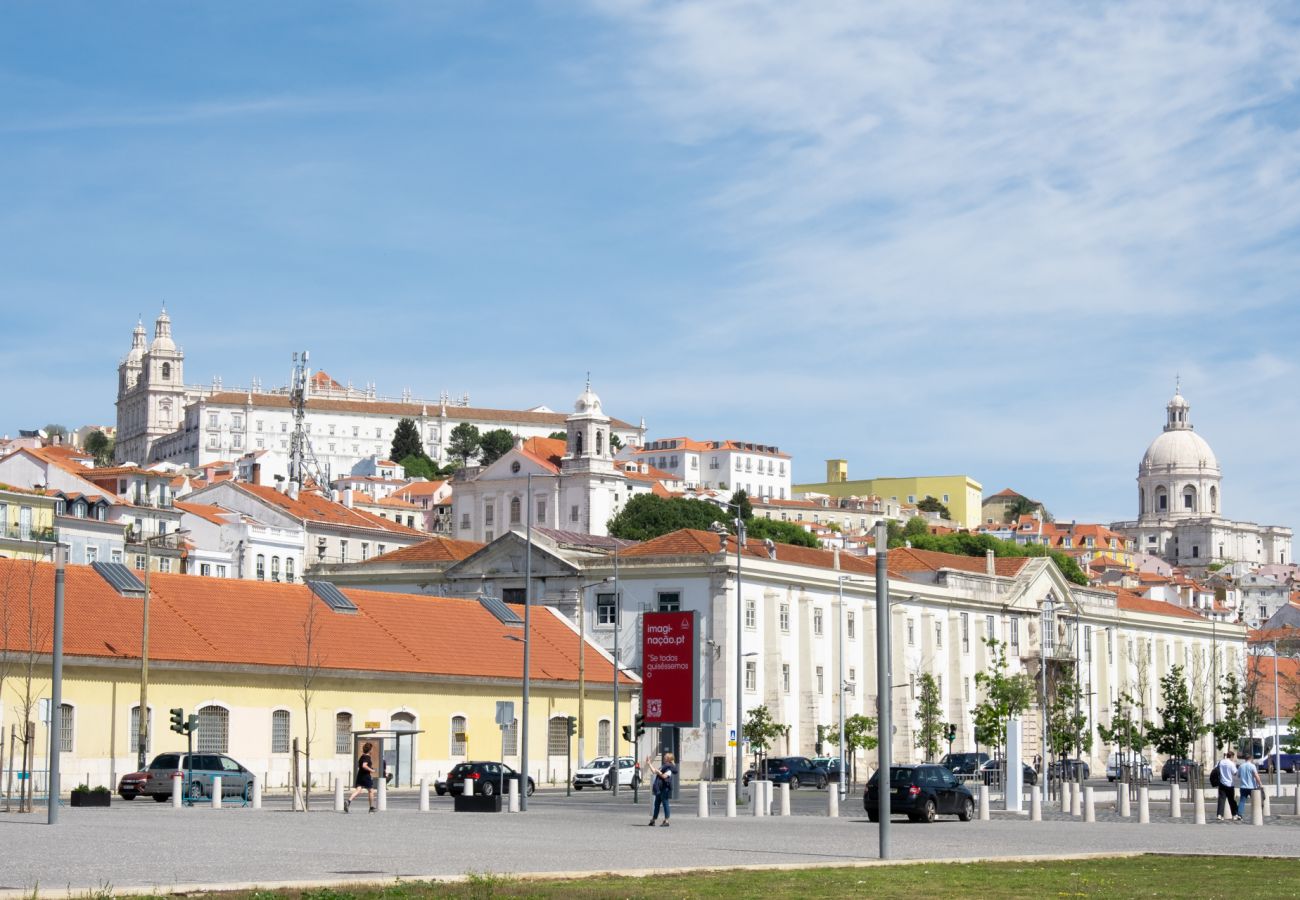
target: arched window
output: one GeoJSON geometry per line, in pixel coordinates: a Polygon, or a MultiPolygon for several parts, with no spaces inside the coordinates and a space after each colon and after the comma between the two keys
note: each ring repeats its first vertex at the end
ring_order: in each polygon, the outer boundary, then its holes
{"type": "Polygon", "coordinates": [[[229,715],[227,709],[211,704],[198,710],[198,737],[194,748],[197,752],[216,753],[226,753],[228,748],[229,715]]]}
{"type": "Polygon", "coordinates": [[[575,432],[574,439],[574,456],[580,456],[583,452],[583,438],[581,432],[575,432]]]}
{"type": "Polygon", "coordinates": [[[295,563],[293,557],[287,557],[285,560],[285,581],[289,583],[293,583],[295,579],[295,563]]]}
{"type": "Polygon", "coordinates": [[[1163,512],[1168,510],[1168,494],[1165,486],[1158,486],[1155,490],[1154,496],[1155,502],[1155,512],[1163,512]]]}
{"type": "Polygon", "coordinates": [[[352,714],[345,712],[336,713],[335,744],[335,753],[340,754],[352,754],[352,714]]]}
{"type": "Polygon", "coordinates": [[[464,716],[454,716],[451,720],[450,747],[450,755],[454,757],[466,755],[466,735],[467,721],[464,716]]]}
{"type": "Polygon", "coordinates": [[[603,433],[598,429],[595,434],[595,454],[599,456],[603,454],[603,433]]]}
{"type": "MultiPolygon", "coordinates": [[[[127,737],[127,746],[129,751],[133,753],[138,752],[139,744],[139,704],[131,707],[129,731],[127,737]]],[[[147,715],[146,724],[146,742],[145,753],[152,753],[153,733],[153,722],[152,709],[150,708],[147,715]]]]}
{"type": "Polygon", "coordinates": [[[171,367],[169,362],[163,362],[161,366],[161,378],[164,380],[170,380],[171,376],[171,367]]]}
{"type": "Polygon", "coordinates": [[[548,721],[548,754],[554,756],[566,756],[569,746],[568,721],[566,716],[555,716],[548,721]]]}
{"type": "Polygon", "coordinates": [[[518,524],[521,520],[521,502],[519,497],[513,497],[510,501],[510,520],[512,524],[518,524]]]}
{"type": "Polygon", "coordinates": [[[1140,515],[1148,512],[1146,504],[1145,489],[1140,487],[1139,492],[1139,511],[1140,515]]]}
{"type": "Polygon", "coordinates": [[[256,579],[260,581],[265,579],[265,554],[258,554],[256,557],[256,579]]]}
{"type": "Polygon", "coordinates": [[[597,753],[602,756],[607,756],[612,753],[611,744],[612,725],[609,720],[601,719],[598,724],[598,730],[597,753]]]}
{"type": "Polygon", "coordinates": [[[290,753],[290,711],[282,709],[272,711],[271,746],[271,753],[276,754],[290,753]]]}
{"type": "Polygon", "coordinates": [[[1186,485],[1182,492],[1182,509],[1185,511],[1197,511],[1197,493],[1196,488],[1192,485],[1186,485]]]}
{"type": "Polygon", "coordinates": [[[1210,512],[1213,514],[1217,514],[1217,487],[1211,485],[1209,492],[1210,512]]]}
{"type": "Polygon", "coordinates": [[[271,580],[274,582],[280,582],[280,558],[277,556],[273,556],[271,560],[271,580]]]}
{"type": "Polygon", "coordinates": [[[65,703],[59,707],[59,752],[71,753],[73,749],[73,732],[74,718],[73,707],[65,703]]]}

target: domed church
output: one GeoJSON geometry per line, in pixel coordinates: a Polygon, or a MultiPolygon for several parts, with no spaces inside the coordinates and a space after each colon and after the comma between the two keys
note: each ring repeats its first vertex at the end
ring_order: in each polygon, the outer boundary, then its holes
{"type": "Polygon", "coordinates": [[[1133,538],[1139,550],[1184,568],[1201,570],[1213,563],[1285,564],[1290,561],[1292,536],[1291,528],[1234,521],[1223,518],[1222,473],[1216,456],[1207,441],[1194,431],[1190,416],[1190,406],[1178,387],[1168,405],[1165,427],[1146,450],[1138,470],[1138,520],[1112,523],[1112,529],[1133,538]]]}

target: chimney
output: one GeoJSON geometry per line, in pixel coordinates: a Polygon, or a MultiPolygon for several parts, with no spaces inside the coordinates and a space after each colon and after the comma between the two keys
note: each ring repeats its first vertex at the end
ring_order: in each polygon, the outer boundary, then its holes
{"type": "MultiPolygon", "coordinates": [[[[764,544],[769,558],[774,560],[777,558],[776,545],[774,541],[770,539],[765,539],[764,544]]],[[[838,563],[836,567],[838,568],[838,563]]]]}
{"type": "Polygon", "coordinates": [[[340,491],[340,499],[343,506],[350,509],[353,508],[353,496],[354,492],[351,488],[340,491]]]}
{"type": "Polygon", "coordinates": [[[996,574],[995,557],[994,551],[990,549],[991,550],[986,550],[986,574],[992,576],[996,574]]]}
{"type": "Polygon", "coordinates": [[[286,493],[289,498],[293,500],[297,500],[299,495],[300,487],[300,482],[296,481],[289,481],[286,493]]]}
{"type": "Polygon", "coordinates": [[[838,546],[833,547],[833,569],[838,570],[841,568],[840,561],[840,550],[838,546]]]}

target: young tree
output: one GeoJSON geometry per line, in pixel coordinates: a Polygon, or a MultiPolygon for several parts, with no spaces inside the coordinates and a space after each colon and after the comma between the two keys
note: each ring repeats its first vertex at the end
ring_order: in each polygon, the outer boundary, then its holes
{"type": "Polygon", "coordinates": [[[749,710],[743,728],[742,736],[750,742],[755,761],[755,770],[757,771],[760,758],[765,756],[773,741],[788,734],[789,726],[776,723],[766,705],[760,705],[749,710]]]}
{"type": "Polygon", "coordinates": [[[753,519],[753,512],[752,505],[748,497],[747,492],[742,489],[738,489],[731,495],[730,502],[733,507],[733,511],[738,513],[740,518],[747,523],[753,519]]]}
{"type": "Polygon", "coordinates": [[[1048,710],[1048,750],[1058,758],[1079,757],[1091,747],[1091,736],[1087,729],[1087,715],[1078,707],[1079,693],[1078,688],[1071,675],[1057,679],[1053,698],[1048,710]]]}
{"type": "Polygon", "coordinates": [[[408,417],[400,418],[396,427],[392,441],[389,459],[396,461],[400,461],[412,456],[424,458],[425,454],[417,425],[414,420],[408,417]]]}
{"type": "MultiPolygon", "coordinates": [[[[19,725],[22,734],[23,769],[30,772],[36,749],[34,714],[42,693],[38,688],[37,674],[39,669],[41,652],[49,639],[51,624],[40,613],[35,591],[38,560],[23,561],[19,575],[26,583],[19,588],[26,594],[25,609],[21,609],[16,624],[18,628],[26,631],[22,656],[19,660],[19,685],[16,690],[19,725]]],[[[20,786],[19,812],[30,812],[33,808],[33,782],[29,777],[20,786]]],[[[61,712],[55,709],[52,713],[53,728],[61,727],[61,712]]]]}
{"type": "Polygon", "coordinates": [[[498,460],[514,447],[514,434],[508,429],[501,428],[488,431],[482,434],[479,440],[479,452],[481,465],[487,466],[498,460]]]}
{"type": "Polygon", "coordinates": [[[453,428],[448,441],[448,454],[460,459],[463,465],[467,465],[469,459],[477,453],[479,448],[480,434],[478,428],[470,423],[462,422],[453,428]]]}
{"type": "Polygon", "coordinates": [[[938,757],[943,739],[945,723],[941,720],[942,708],[940,692],[936,678],[929,672],[922,674],[917,681],[918,688],[916,718],[919,724],[915,738],[915,746],[923,752],[925,761],[932,762],[938,757]]]}
{"type": "Polygon", "coordinates": [[[1217,749],[1231,748],[1235,749],[1247,732],[1246,725],[1247,719],[1243,710],[1243,698],[1241,684],[1235,673],[1229,672],[1222,679],[1219,690],[1223,711],[1215,725],[1211,729],[1215,737],[1217,749]]]}
{"type": "Polygon", "coordinates": [[[1161,688],[1161,705],[1159,709],[1161,723],[1157,725],[1149,721],[1144,725],[1157,752],[1181,759],[1189,757],[1192,748],[1200,736],[1206,732],[1204,720],[1192,699],[1183,667],[1175,664],[1160,680],[1161,688]]]}
{"type": "Polygon", "coordinates": [[[609,444],[612,452],[617,452],[622,449],[623,445],[621,438],[617,434],[611,433],[609,437],[609,444]]]}
{"type": "Polygon", "coordinates": [[[1114,744],[1121,753],[1141,755],[1150,740],[1144,729],[1144,724],[1140,718],[1133,715],[1135,707],[1134,698],[1127,693],[1121,693],[1118,698],[1116,711],[1112,715],[1110,726],[1098,725],[1098,733],[1107,744],[1114,744]]]}
{"type": "Polygon", "coordinates": [[[927,537],[930,535],[929,526],[925,519],[918,517],[911,517],[903,527],[902,532],[902,536],[906,542],[913,542],[919,538],[927,537]]]}
{"type": "Polygon", "coordinates": [[[1034,685],[1026,673],[1007,674],[1006,644],[993,638],[986,638],[984,642],[989,649],[991,657],[990,671],[975,673],[976,686],[983,689],[984,699],[974,709],[975,730],[977,742],[995,747],[995,755],[1000,756],[1005,742],[1007,722],[1010,718],[1021,715],[1029,706],[1034,693],[1034,685]]]}
{"type": "Polygon", "coordinates": [[[314,596],[309,596],[302,623],[302,642],[295,656],[294,662],[297,678],[298,696],[303,708],[303,717],[305,777],[303,784],[303,811],[310,811],[312,746],[316,731],[314,713],[312,708],[316,690],[316,682],[324,662],[321,632],[323,623],[319,619],[320,604],[314,596]]]}
{"type": "MultiPolygon", "coordinates": [[[[18,570],[18,563],[7,561],[4,565],[4,579],[3,588],[0,592],[0,708],[3,708],[4,700],[5,684],[15,657],[10,653],[11,625],[13,621],[11,598],[11,593],[15,584],[15,575],[18,570]]],[[[5,744],[3,730],[0,730],[0,772],[4,771],[4,752],[5,744]]],[[[10,799],[7,787],[5,793],[5,810],[10,811],[10,799]]]]}
{"type": "Polygon", "coordinates": [[[856,784],[856,758],[858,750],[874,750],[878,745],[878,724],[876,718],[857,714],[846,718],[844,722],[846,752],[849,756],[850,776],[850,784],[856,784]]]}
{"type": "Polygon", "coordinates": [[[57,438],[64,438],[68,433],[68,429],[63,425],[55,423],[48,423],[43,429],[47,438],[52,442],[57,438]]]}
{"type": "Polygon", "coordinates": [[[85,451],[94,455],[96,466],[105,466],[110,465],[113,457],[115,442],[100,430],[95,430],[88,435],[85,441],[85,451]]]}
{"type": "MultiPolygon", "coordinates": [[[[748,538],[760,540],[770,539],[775,542],[815,548],[819,547],[819,542],[815,535],[792,522],[755,517],[746,524],[748,538]]],[[[734,527],[728,530],[734,531],[734,527]]]]}

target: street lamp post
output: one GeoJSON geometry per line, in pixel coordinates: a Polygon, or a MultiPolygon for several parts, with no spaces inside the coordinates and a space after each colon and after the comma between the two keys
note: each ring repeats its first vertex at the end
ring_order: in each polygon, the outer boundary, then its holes
{"type": "Polygon", "coordinates": [[[187,528],[170,533],[162,533],[140,540],[145,549],[144,593],[142,607],[142,620],[140,694],[137,737],[138,747],[138,768],[143,771],[147,764],[147,747],[149,734],[148,721],[149,634],[150,608],[151,548],[154,542],[166,542],[167,538],[178,537],[189,532],[187,528]]]}
{"type": "MultiPolygon", "coordinates": [[[[614,552],[614,573],[613,577],[614,597],[614,645],[613,649],[614,677],[613,700],[614,706],[612,740],[616,752],[613,754],[615,776],[612,780],[612,795],[617,799],[619,784],[618,767],[621,755],[618,751],[619,747],[618,742],[621,736],[619,716],[619,682],[621,673],[619,639],[621,627],[621,597],[620,592],[618,547],[614,552]]],[[[639,759],[635,741],[635,734],[631,734],[633,741],[633,760],[634,772],[639,759]]]]}
{"type": "Polygon", "coordinates": [[[877,795],[878,803],[877,814],[879,829],[879,859],[890,859],[890,773],[892,758],[892,690],[890,684],[891,649],[889,589],[888,584],[888,533],[886,521],[877,522],[875,541],[876,551],[876,641],[877,663],[878,749],[877,795]]]}
{"type": "Polygon", "coordinates": [[[51,726],[48,730],[49,747],[48,754],[49,764],[47,814],[47,824],[55,826],[58,822],[58,812],[60,791],[61,761],[63,658],[64,624],[65,562],[65,545],[56,543],[52,550],[55,565],[54,614],[51,653],[51,726]]]}
{"type": "MultiPolygon", "coordinates": [[[[1053,646],[1050,629],[1054,627],[1053,620],[1056,604],[1054,595],[1050,593],[1044,599],[1040,640],[1040,670],[1042,694],[1041,718],[1042,728],[1040,741],[1041,753],[1041,767],[1045,773],[1047,769],[1048,743],[1048,658],[1053,646]]],[[[1049,801],[1049,778],[1039,777],[1043,802],[1045,806],[1049,801]]]]}
{"type": "Polygon", "coordinates": [[[1274,726],[1274,758],[1273,765],[1275,777],[1275,797],[1280,798],[1281,794],[1280,740],[1280,708],[1278,692],[1278,666],[1277,645],[1275,640],[1272,645],[1275,707],[1274,726]]]}
{"type": "Polygon", "coordinates": [[[838,640],[838,700],[839,704],[838,719],[839,780],[838,789],[841,800],[847,797],[846,767],[845,688],[846,684],[844,674],[844,632],[845,628],[844,585],[846,581],[858,582],[862,580],[848,575],[837,576],[839,610],[837,620],[838,640]]]}
{"type": "Polygon", "coordinates": [[[737,600],[735,664],[735,710],[736,736],[734,752],[734,776],[736,797],[739,798],[742,790],[743,760],[742,748],[743,708],[743,671],[744,665],[742,655],[743,631],[742,548],[745,542],[745,525],[737,504],[735,523],[736,527],[736,596],[737,600]]]}

